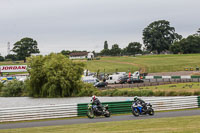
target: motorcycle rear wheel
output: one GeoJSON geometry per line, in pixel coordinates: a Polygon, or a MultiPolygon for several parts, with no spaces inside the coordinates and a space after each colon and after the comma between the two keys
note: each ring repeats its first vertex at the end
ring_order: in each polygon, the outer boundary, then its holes
{"type": "Polygon", "coordinates": [[[137,117],[139,116],[139,110],[137,109],[132,109],[132,114],[137,117]]]}
{"type": "Polygon", "coordinates": [[[94,117],[94,112],[92,110],[88,110],[87,114],[88,118],[93,119],[94,117]]]}

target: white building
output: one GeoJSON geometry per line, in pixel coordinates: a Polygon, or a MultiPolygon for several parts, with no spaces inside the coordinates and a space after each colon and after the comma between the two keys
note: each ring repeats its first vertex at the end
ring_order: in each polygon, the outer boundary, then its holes
{"type": "Polygon", "coordinates": [[[73,52],[75,53],[70,53],[69,58],[72,59],[93,59],[94,58],[94,54],[90,52],[73,52]]]}

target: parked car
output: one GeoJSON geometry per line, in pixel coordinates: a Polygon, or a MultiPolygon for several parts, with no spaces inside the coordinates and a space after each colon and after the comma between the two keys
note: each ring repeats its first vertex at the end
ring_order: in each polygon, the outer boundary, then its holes
{"type": "Polygon", "coordinates": [[[119,78],[119,83],[122,84],[126,83],[129,78],[125,76],[126,77],[123,77],[119,78]]]}
{"type": "Polygon", "coordinates": [[[107,86],[107,82],[97,82],[97,84],[96,82],[94,86],[97,87],[106,87],[107,86]]]}
{"type": "Polygon", "coordinates": [[[134,83],[141,83],[145,82],[141,79],[137,78],[131,78],[133,77],[127,79],[127,83],[131,84],[134,83]]]}

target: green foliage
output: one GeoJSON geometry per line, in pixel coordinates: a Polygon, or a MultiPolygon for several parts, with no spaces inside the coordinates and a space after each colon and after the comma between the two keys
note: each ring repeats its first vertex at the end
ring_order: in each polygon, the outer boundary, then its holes
{"type": "Polygon", "coordinates": [[[3,56],[0,55],[0,61],[4,61],[5,60],[3,56]]]}
{"type": "Polygon", "coordinates": [[[153,22],[149,25],[143,30],[143,40],[145,45],[147,49],[147,50],[152,51],[157,51],[157,52],[159,55],[162,51],[169,50],[170,45],[176,40],[178,40],[182,38],[181,36],[176,33],[175,34],[175,29],[174,27],[170,27],[170,23],[168,21],[164,20],[158,20],[160,21],[155,21],[153,22]]]}
{"type": "Polygon", "coordinates": [[[143,45],[138,42],[132,42],[130,43],[129,44],[126,48],[126,52],[124,54],[128,55],[132,55],[139,54],[142,52],[141,48],[142,46],[143,45]]]}
{"type": "Polygon", "coordinates": [[[62,54],[56,54],[52,53],[52,54],[45,56],[32,56],[29,60],[29,65],[31,68],[29,71],[30,76],[30,80],[28,84],[29,88],[29,92],[30,96],[37,97],[63,97],[72,96],[78,93],[82,87],[82,81],[80,81],[82,73],[83,73],[84,64],[82,63],[77,63],[73,62],[62,54]]]}
{"type": "Polygon", "coordinates": [[[104,49],[108,49],[108,44],[106,40],[104,43],[104,49]]]}
{"type": "Polygon", "coordinates": [[[14,54],[10,54],[6,56],[5,57],[6,60],[10,60],[14,61],[19,60],[18,56],[14,54]]]}
{"type": "Polygon", "coordinates": [[[66,56],[67,57],[69,57],[69,54],[72,53],[68,50],[62,50],[61,53],[62,54],[66,56]]]}
{"type": "Polygon", "coordinates": [[[3,86],[4,86],[2,82],[0,82],[0,93],[1,91],[3,86]]]}
{"type": "Polygon", "coordinates": [[[9,97],[15,97],[22,96],[24,91],[25,91],[25,87],[26,88],[24,83],[21,81],[14,80],[9,82],[6,84],[6,85],[2,87],[2,96],[9,97]]]}
{"type": "Polygon", "coordinates": [[[78,94],[78,95],[75,96],[89,96],[93,95],[97,93],[98,89],[91,84],[86,83],[82,83],[81,87],[82,85],[82,88],[78,94]]]}
{"type": "Polygon", "coordinates": [[[112,49],[110,51],[110,55],[114,56],[118,56],[121,55],[121,49],[120,49],[118,44],[114,44],[113,46],[112,44],[112,49]]]}
{"type": "Polygon", "coordinates": [[[37,46],[37,41],[36,41],[31,38],[22,38],[21,40],[15,43],[13,48],[12,51],[16,53],[19,58],[19,59],[23,59],[24,61],[25,63],[26,61],[26,57],[32,56],[30,55],[33,53],[38,53],[40,52],[37,46]]]}
{"type": "Polygon", "coordinates": [[[182,51],[181,46],[179,42],[176,42],[170,46],[170,51],[174,54],[182,53],[182,51]]]}

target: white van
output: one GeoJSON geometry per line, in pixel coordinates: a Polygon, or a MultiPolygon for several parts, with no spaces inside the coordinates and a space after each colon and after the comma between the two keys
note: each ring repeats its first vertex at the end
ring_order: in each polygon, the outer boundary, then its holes
{"type": "Polygon", "coordinates": [[[96,78],[92,76],[84,76],[86,77],[82,77],[82,80],[83,82],[95,84],[96,83],[100,81],[96,78]]]}
{"type": "Polygon", "coordinates": [[[111,84],[115,83],[115,84],[119,83],[119,79],[124,76],[122,75],[109,75],[107,80],[106,81],[106,82],[111,84]]]}

